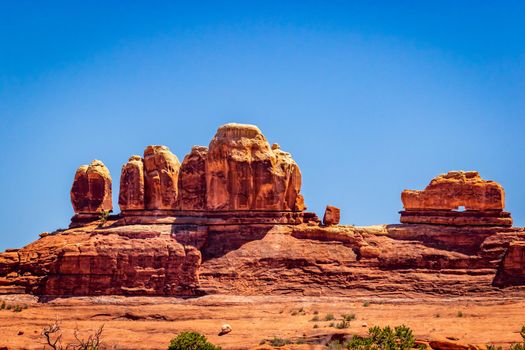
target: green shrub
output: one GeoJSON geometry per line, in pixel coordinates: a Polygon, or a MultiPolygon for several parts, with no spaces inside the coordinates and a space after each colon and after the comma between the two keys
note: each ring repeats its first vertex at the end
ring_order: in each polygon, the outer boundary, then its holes
{"type": "Polygon", "coordinates": [[[1,301],[3,302],[0,304],[0,310],[2,310],[6,308],[6,304],[5,301],[1,301]]]}
{"type": "Polygon", "coordinates": [[[268,341],[268,344],[272,346],[277,347],[286,345],[294,343],[291,340],[287,339],[280,338],[274,337],[274,338],[268,341]]]}
{"type": "Polygon", "coordinates": [[[349,314],[343,314],[342,316],[343,320],[347,321],[348,322],[349,322],[356,319],[356,318],[355,314],[351,313],[349,314]]]}
{"type": "Polygon", "coordinates": [[[179,334],[176,338],[172,339],[168,347],[168,350],[221,350],[221,348],[212,344],[208,342],[205,336],[195,332],[184,332],[179,334]]]}
{"type": "Polygon", "coordinates": [[[363,304],[363,307],[367,307],[371,304],[370,303],[369,301],[365,301],[363,304]]]}
{"type": "Polygon", "coordinates": [[[17,305],[14,306],[12,311],[15,312],[20,312],[22,311],[22,307],[21,306],[17,304],[17,305]]]}
{"type": "Polygon", "coordinates": [[[501,346],[496,346],[492,344],[487,344],[486,347],[487,350],[503,350],[501,346]]]}
{"type": "Polygon", "coordinates": [[[355,350],[387,349],[390,350],[405,350],[414,348],[415,342],[411,329],[403,325],[402,326],[398,326],[393,329],[391,327],[387,326],[383,328],[377,326],[369,328],[368,337],[353,336],[351,340],[345,343],[345,348],[355,350]]]}
{"type": "Polygon", "coordinates": [[[510,346],[510,350],[525,350],[525,326],[522,326],[520,333],[522,340],[521,344],[519,343],[513,344],[510,346]]]}
{"type": "Polygon", "coordinates": [[[335,328],[340,329],[345,329],[349,327],[350,323],[344,319],[342,321],[335,324],[335,328]]]}
{"type": "Polygon", "coordinates": [[[326,321],[330,321],[335,319],[334,315],[331,313],[327,314],[326,313],[324,320],[326,321]]]}
{"type": "Polygon", "coordinates": [[[112,210],[101,210],[99,213],[99,222],[98,227],[101,228],[105,225],[110,215],[111,211],[112,210]]]}

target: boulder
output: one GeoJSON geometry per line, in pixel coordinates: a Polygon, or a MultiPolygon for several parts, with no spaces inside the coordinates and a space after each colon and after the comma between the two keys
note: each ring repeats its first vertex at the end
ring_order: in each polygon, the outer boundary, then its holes
{"type": "Polygon", "coordinates": [[[206,161],[208,152],[208,148],[203,146],[194,146],[189,154],[184,159],[181,165],[178,179],[179,197],[179,210],[205,210],[206,206],[206,161]]]}
{"type": "Polygon", "coordinates": [[[127,163],[122,167],[122,171],[120,181],[119,204],[121,210],[143,210],[145,205],[144,198],[144,165],[143,160],[139,155],[134,155],[129,158],[127,163]]]}
{"type": "Polygon", "coordinates": [[[79,214],[82,213],[96,214],[102,211],[112,211],[112,180],[108,169],[100,160],[94,160],[88,165],[82,165],[77,169],[70,194],[72,203],[75,213],[79,214]]]}
{"type": "Polygon", "coordinates": [[[326,226],[334,225],[338,225],[340,222],[340,209],[337,207],[329,205],[327,205],[325,211],[323,219],[323,224],[326,226]]]}
{"type": "Polygon", "coordinates": [[[165,146],[152,145],[147,147],[144,152],[145,204],[145,209],[176,209],[178,196],[178,177],[180,166],[178,158],[165,146]]]}
{"type": "Polygon", "coordinates": [[[206,164],[206,202],[208,210],[267,210],[288,211],[297,209],[296,203],[301,203],[302,199],[298,198],[301,184],[301,174],[297,165],[288,153],[281,151],[276,145],[273,150],[264,136],[255,125],[227,124],[220,127],[210,143],[206,164]]]}

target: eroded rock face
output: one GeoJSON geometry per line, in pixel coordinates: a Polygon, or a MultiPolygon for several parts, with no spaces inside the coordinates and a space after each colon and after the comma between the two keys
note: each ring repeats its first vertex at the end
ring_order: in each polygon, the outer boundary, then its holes
{"type": "Polygon", "coordinates": [[[112,180],[108,169],[100,160],[94,160],[88,165],[82,165],[77,169],[70,194],[72,203],[75,213],[91,213],[96,214],[103,210],[108,211],[112,211],[112,180]]]}
{"type": "Polygon", "coordinates": [[[502,287],[513,285],[525,285],[525,241],[516,241],[510,243],[494,281],[494,285],[502,287]]]}
{"type": "Polygon", "coordinates": [[[144,152],[144,167],[145,189],[145,209],[176,209],[178,193],[178,178],[180,166],[178,158],[165,146],[159,146],[153,145],[146,148],[144,152]]]}
{"type": "Polygon", "coordinates": [[[421,191],[415,190],[404,190],[401,196],[404,208],[407,210],[417,209],[438,210],[454,210],[461,206],[468,210],[475,210],[479,211],[488,210],[503,210],[504,206],[504,191],[501,185],[496,182],[482,179],[477,171],[451,171],[435,177],[425,189],[421,191]]]}
{"type": "Polygon", "coordinates": [[[194,295],[198,286],[198,269],[202,260],[198,242],[202,241],[199,231],[182,233],[180,240],[170,236],[170,226],[151,227],[145,231],[131,227],[123,228],[116,231],[98,231],[94,235],[95,225],[46,236],[21,249],[14,254],[0,253],[0,293],[12,291],[49,295],[194,295]]]}
{"type": "Polygon", "coordinates": [[[298,195],[301,184],[301,175],[298,167],[289,154],[276,147],[272,149],[264,136],[255,125],[227,124],[220,127],[210,144],[206,165],[207,209],[212,210],[294,210],[298,201],[298,195]]]}
{"type": "Polygon", "coordinates": [[[324,216],[323,219],[323,224],[327,226],[334,225],[338,225],[340,222],[340,209],[334,206],[328,205],[325,210],[324,216]]]}
{"type": "Polygon", "coordinates": [[[145,189],[144,180],[144,166],[142,158],[135,154],[134,156],[130,157],[127,163],[122,167],[122,171],[120,181],[119,206],[121,210],[142,210],[145,208],[144,193],[145,189]]]}
{"type": "Polygon", "coordinates": [[[401,197],[405,210],[401,212],[401,223],[408,223],[433,224],[464,226],[468,225],[483,226],[512,226],[511,214],[503,211],[504,205],[504,191],[501,185],[493,181],[483,180],[476,171],[452,171],[435,177],[427,187],[421,191],[407,190],[403,191],[401,197]],[[455,211],[460,207],[464,207],[465,211],[455,211]]]}
{"type": "Polygon", "coordinates": [[[206,210],[206,161],[208,153],[208,148],[203,146],[194,146],[189,154],[184,159],[181,166],[178,180],[179,194],[179,210],[206,210]]]}

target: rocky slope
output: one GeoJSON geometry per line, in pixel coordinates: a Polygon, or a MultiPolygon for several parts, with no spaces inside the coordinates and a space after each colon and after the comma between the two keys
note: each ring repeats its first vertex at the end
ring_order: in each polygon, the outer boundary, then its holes
{"type": "Polygon", "coordinates": [[[111,294],[138,295],[196,295],[207,293],[258,295],[263,294],[342,295],[353,293],[417,293],[457,295],[507,293],[518,292],[521,287],[499,288],[523,284],[523,255],[525,243],[525,230],[521,228],[472,227],[468,228],[437,227],[430,225],[384,225],[375,227],[287,225],[138,225],[112,226],[110,221],[104,229],[93,226],[72,229],[48,235],[21,249],[0,254],[0,291],[55,295],[88,295],[111,294]]]}

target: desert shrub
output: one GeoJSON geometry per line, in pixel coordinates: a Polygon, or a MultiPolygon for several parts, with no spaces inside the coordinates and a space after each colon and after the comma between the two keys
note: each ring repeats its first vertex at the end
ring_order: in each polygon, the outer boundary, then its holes
{"type": "Polygon", "coordinates": [[[89,335],[87,339],[80,338],[78,328],[74,332],[76,343],[69,344],[63,347],[61,342],[62,334],[58,319],[54,323],[43,328],[41,335],[45,338],[45,342],[46,341],[44,349],[48,346],[52,349],[57,350],[64,350],[68,349],[81,350],[99,350],[100,348],[102,331],[104,326],[103,325],[93,334],[89,335]]]}
{"type": "Polygon", "coordinates": [[[522,342],[520,343],[513,344],[510,346],[510,350],[525,350],[525,326],[522,326],[521,331],[520,329],[520,334],[522,338],[522,342]]]}
{"type": "Polygon", "coordinates": [[[365,301],[363,304],[363,307],[367,307],[371,304],[370,303],[369,301],[365,301]]]}
{"type": "Polygon", "coordinates": [[[501,346],[496,346],[492,344],[487,344],[486,347],[487,350],[503,350],[501,346]]]}
{"type": "Polygon", "coordinates": [[[398,326],[393,329],[391,327],[387,326],[383,328],[377,326],[369,328],[368,333],[368,337],[353,336],[352,339],[345,343],[344,345],[346,349],[359,350],[372,350],[377,349],[400,350],[404,350],[414,348],[415,342],[411,329],[403,325],[402,326],[398,326]]]}
{"type": "Polygon", "coordinates": [[[318,316],[319,315],[315,315],[311,320],[311,321],[316,322],[320,320],[318,316]]]}
{"type": "Polygon", "coordinates": [[[324,320],[326,321],[330,321],[335,319],[334,315],[331,313],[327,314],[326,313],[324,320]]]}
{"type": "Polygon", "coordinates": [[[21,312],[22,310],[22,306],[21,306],[17,304],[17,305],[14,306],[12,311],[15,312],[21,312]]]}
{"type": "Polygon", "coordinates": [[[6,304],[5,301],[1,301],[3,302],[0,304],[0,310],[2,310],[6,308],[6,304]]]}
{"type": "Polygon", "coordinates": [[[168,347],[168,350],[221,350],[221,348],[212,344],[208,342],[205,336],[195,332],[181,332],[177,337],[172,339],[168,347]]]}
{"type": "Polygon", "coordinates": [[[314,310],[313,313],[314,315],[318,315],[320,313],[316,310],[314,310]]]}
{"type": "Polygon", "coordinates": [[[319,328],[318,324],[314,324],[313,327],[314,329],[319,328]]]}
{"type": "Polygon", "coordinates": [[[292,340],[275,337],[274,338],[268,341],[268,344],[275,347],[287,345],[294,343],[291,341],[292,340]]]}
{"type": "Polygon", "coordinates": [[[343,314],[342,316],[343,320],[350,322],[351,321],[356,319],[356,318],[355,314],[351,313],[349,314],[343,314]]]}
{"type": "Polygon", "coordinates": [[[334,327],[338,329],[345,329],[349,327],[350,326],[350,322],[347,321],[343,319],[341,322],[335,323],[334,327]]]}
{"type": "Polygon", "coordinates": [[[456,316],[459,317],[463,317],[464,315],[462,311],[458,311],[456,316]]]}
{"type": "Polygon", "coordinates": [[[99,213],[99,222],[98,226],[99,228],[103,227],[106,223],[109,217],[111,211],[109,210],[101,210],[99,213]]]}

